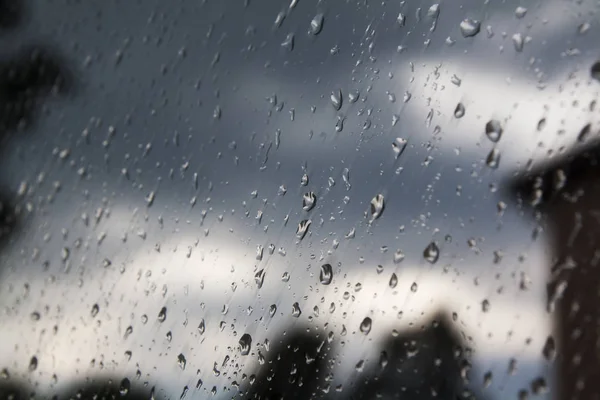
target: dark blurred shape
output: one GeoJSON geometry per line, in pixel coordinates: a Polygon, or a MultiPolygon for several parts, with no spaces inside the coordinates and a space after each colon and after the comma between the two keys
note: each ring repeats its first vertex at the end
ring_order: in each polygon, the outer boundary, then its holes
{"type": "Polygon", "coordinates": [[[387,399],[419,400],[424,399],[460,399],[473,397],[467,389],[469,365],[468,356],[471,350],[465,346],[449,320],[439,313],[434,319],[420,327],[404,331],[386,341],[379,356],[368,358],[374,365],[358,378],[364,377],[364,382],[360,384],[350,397],[355,400],[380,398],[387,399]]]}
{"type": "Polygon", "coordinates": [[[512,191],[523,204],[532,208],[535,220],[543,227],[548,227],[555,261],[550,266],[550,277],[547,286],[549,312],[557,311],[557,339],[550,338],[548,343],[554,344],[549,352],[546,345],[540,351],[549,361],[553,361],[555,351],[558,364],[558,399],[600,399],[600,332],[598,328],[600,321],[600,230],[600,146],[592,146],[572,153],[534,169],[527,170],[511,184],[512,191]]]}
{"type": "Polygon", "coordinates": [[[49,95],[63,95],[70,91],[74,88],[73,74],[67,69],[65,60],[58,53],[47,46],[35,46],[25,48],[8,58],[0,61],[0,146],[4,146],[6,139],[11,132],[22,131],[30,127],[42,109],[45,98],[49,95]]]}
{"type": "Polygon", "coordinates": [[[23,0],[0,0],[0,32],[5,31],[12,30],[16,28],[22,24],[25,16],[25,5],[23,0]]]}
{"type": "Polygon", "coordinates": [[[0,380],[0,400],[52,399],[87,400],[114,400],[118,399],[135,400],[148,400],[152,398],[159,400],[163,398],[155,393],[154,387],[144,386],[130,382],[128,378],[117,379],[106,377],[98,377],[93,379],[87,379],[83,382],[75,382],[64,391],[47,393],[43,393],[37,392],[27,384],[20,382],[16,382],[13,378],[9,378],[0,380]]]}
{"type": "Polygon", "coordinates": [[[259,367],[253,384],[246,389],[247,393],[242,397],[248,399],[274,400],[291,399],[316,399],[325,397],[323,390],[325,384],[327,338],[300,331],[283,336],[280,342],[269,351],[264,353],[265,363],[259,367]]]}
{"type": "Polygon", "coordinates": [[[5,199],[0,196],[0,251],[7,242],[16,226],[16,217],[14,213],[14,207],[9,200],[5,199]]]}

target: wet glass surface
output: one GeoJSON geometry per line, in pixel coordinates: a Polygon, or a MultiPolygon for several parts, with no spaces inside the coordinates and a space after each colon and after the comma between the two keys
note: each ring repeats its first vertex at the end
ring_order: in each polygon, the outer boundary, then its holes
{"type": "MultiPolygon", "coordinates": [[[[76,393],[165,398],[342,398],[526,398],[564,398],[586,385],[564,374],[565,365],[593,348],[559,353],[573,338],[564,335],[568,309],[579,308],[578,301],[556,306],[566,288],[560,272],[595,261],[595,233],[582,241],[579,262],[570,262],[578,231],[592,218],[594,189],[558,209],[535,209],[548,193],[514,189],[546,166],[597,144],[600,81],[598,3],[591,1],[291,1],[4,1],[0,1],[1,174],[0,327],[0,395],[70,396],[76,393]]],[[[551,183],[558,192],[570,180],[555,170],[551,183]]]]}

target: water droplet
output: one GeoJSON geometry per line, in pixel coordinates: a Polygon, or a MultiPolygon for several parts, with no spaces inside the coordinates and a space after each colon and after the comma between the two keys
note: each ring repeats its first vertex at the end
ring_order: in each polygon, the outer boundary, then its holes
{"type": "Polygon", "coordinates": [[[439,255],[439,249],[436,243],[432,241],[425,249],[423,253],[423,256],[425,260],[432,264],[436,263],[438,261],[439,255]]]}
{"type": "Polygon", "coordinates": [[[458,119],[462,118],[465,114],[466,109],[462,103],[458,103],[454,111],[454,117],[458,119]]]}
{"type": "Polygon", "coordinates": [[[514,45],[514,47],[517,52],[521,52],[523,50],[524,42],[523,36],[519,33],[517,33],[512,36],[512,40],[514,45]]]}
{"type": "Polygon", "coordinates": [[[385,207],[384,202],[384,196],[380,194],[377,194],[371,201],[370,205],[371,217],[372,215],[370,222],[372,222],[380,217],[383,212],[385,207]]]}
{"type": "Polygon", "coordinates": [[[158,321],[161,323],[165,321],[167,316],[167,308],[163,306],[159,312],[158,317],[158,321]]]}
{"type": "Polygon", "coordinates": [[[277,310],[277,306],[274,304],[272,304],[269,308],[269,313],[270,317],[273,317],[275,314],[277,310]]]}
{"type": "Polygon", "coordinates": [[[471,19],[464,19],[460,24],[460,30],[463,37],[471,37],[475,36],[479,33],[481,24],[480,25],[480,21],[475,20],[471,19]]]}
{"type": "Polygon", "coordinates": [[[180,396],[180,400],[183,400],[185,397],[189,389],[188,386],[184,386],[184,387],[180,396]]]}
{"type": "Polygon", "coordinates": [[[311,20],[309,33],[313,35],[318,35],[321,31],[323,27],[324,17],[323,13],[318,13],[320,14],[315,15],[313,19],[311,20]]]}
{"type": "Polygon", "coordinates": [[[330,284],[332,280],[333,274],[332,266],[329,264],[322,264],[320,272],[320,276],[319,274],[321,284],[325,285],[329,285],[330,284]]]}
{"type": "Polygon", "coordinates": [[[31,357],[30,362],[28,368],[29,372],[32,372],[36,370],[38,366],[38,359],[36,356],[32,356],[34,357],[31,357]]]}
{"type": "Polygon", "coordinates": [[[313,191],[306,193],[303,196],[303,204],[302,206],[304,211],[309,211],[315,206],[316,200],[316,196],[313,191]]]}
{"type": "Polygon", "coordinates": [[[539,120],[537,126],[537,130],[540,131],[544,129],[546,125],[546,120],[547,119],[543,118],[539,120]]]}
{"type": "Polygon", "coordinates": [[[498,168],[500,161],[501,157],[501,153],[498,149],[494,148],[490,152],[486,158],[486,165],[491,168],[494,169],[498,168]]]}
{"type": "Polygon", "coordinates": [[[365,317],[363,321],[361,322],[360,326],[360,330],[363,334],[368,335],[371,330],[372,326],[372,321],[370,317],[365,317]]]}
{"type": "Polygon", "coordinates": [[[92,306],[91,313],[92,318],[95,318],[99,312],[99,305],[97,304],[95,304],[92,306]]]}
{"type": "Polygon", "coordinates": [[[405,149],[407,144],[407,140],[400,137],[397,137],[393,143],[392,144],[392,148],[394,152],[396,160],[397,159],[398,159],[405,149]]]}
{"type": "Polygon", "coordinates": [[[520,6],[518,6],[515,10],[515,16],[520,19],[524,17],[528,11],[527,8],[520,6]]]}
{"type": "Polygon", "coordinates": [[[243,334],[239,340],[240,352],[242,356],[246,356],[250,353],[252,342],[252,338],[249,334],[245,333],[247,334],[243,334]]]}
{"type": "Polygon", "coordinates": [[[484,299],[481,304],[482,306],[482,311],[484,312],[488,312],[490,308],[490,304],[489,300],[485,299],[484,299]]]}
{"type": "Polygon", "coordinates": [[[286,37],[284,41],[281,43],[281,47],[290,52],[293,51],[294,47],[295,36],[293,33],[289,33],[286,37]]]}
{"type": "Polygon", "coordinates": [[[398,282],[398,278],[396,274],[394,273],[393,272],[389,281],[389,287],[393,289],[394,288],[396,287],[398,282]]]}
{"type": "Polygon", "coordinates": [[[264,282],[265,274],[266,276],[264,269],[261,269],[256,273],[254,278],[257,285],[259,289],[262,288],[264,282]]]}
{"type": "Polygon", "coordinates": [[[301,185],[303,186],[307,186],[309,181],[309,178],[307,174],[303,174],[302,178],[301,179],[301,185]]]}
{"type": "Polygon", "coordinates": [[[417,292],[418,288],[418,284],[415,282],[414,281],[411,285],[411,289],[410,287],[411,292],[417,292]]]}
{"type": "Polygon", "coordinates": [[[342,93],[340,89],[336,90],[338,91],[333,91],[330,96],[330,100],[332,105],[336,111],[339,111],[341,108],[343,100],[342,99],[342,93]]]}
{"type": "Polygon", "coordinates": [[[399,13],[397,18],[397,22],[400,27],[401,27],[405,26],[406,18],[404,14],[400,13],[399,13]]]}
{"type": "Polygon", "coordinates": [[[119,393],[121,396],[125,396],[129,393],[131,384],[130,385],[130,381],[128,378],[124,378],[121,382],[119,388],[119,393]]]}
{"type": "Polygon", "coordinates": [[[350,182],[349,181],[349,170],[348,168],[344,168],[342,174],[342,179],[346,186],[346,190],[350,190],[351,186],[350,182]]]}
{"type": "Polygon", "coordinates": [[[581,142],[585,142],[589,137],[591,133],[591,124],[589,123],[582,128],[577,138],[578,141],[581,142]]]}
{"type": "Polygon", "coordinates": [[[546,341],[542,350],[542,353],[545,359],[549,361],[553,361],[556,356],[556,344],[554,339],[552,336],[548,336],[547,340],[546,341]]]}
{"type": "Polygon", "coordinates": [[[359,99],[360,95],[359,91],[357,90],[355,90],[348,93],[348,99],[350,104],[354,103],[359,99]]]}
{"type": "Polygon", "coordinates": [[[292,316],[296,318],[299,318],[301,314],[301,310],[299,306],[298,302],[294,302],[292,306],[292,316]]]}
{"type": "Polygon", "coordinates": [[[177,357],[177,362],[179,366],[182,370],[185,370],[186,364],[187,362],[185,357],[181,352],[177,357]]]}
{"type": "Polygon", "coordinates": [[[308,227],[309,228],[311,224],[311,220],[304,220],[299,223],[297,228],[296,237],[300,240],[302,240],[308,231],[308,227]]]}
{"type": "Polygon", "coordinates": [[[403,261],[405,257],[405,255],[402,250],[398,249],[394,254],[393,259],[394,263],[397,264],[403,261]]]}
{"type": "Polygon", "coordinates": [[[489,371],[485,373],[483,379],[483,384],[484,388],[486,388],[490,386],[492,382],[492,373],[493,372],[489,371]]]}
{"type": "Polygon", "coordinates": [[[285,12],[282,11],[278,13],[274,22],[274,24],[275,28],[279,28],[282,24],[286,17],[286,16],[285,12]]]}
{"type": "Polygon", "coordinates": [[[263,245],[258,244],[256,250],[256,259],[257,261],[261,261],[263,259],[263,255],[264,249],[263,245]]]}
{"type": "Polygon", "coordinates": [[[497,120],[493,119],[489,121],[488,121],[485,126],[485,132],[489,140],[495,143],[499,141],[500,140],[503,133],[503,129],[501,123],[497,120]]]}
{"type": "Polygon", "coordinates": [[[205,332],[206,327],[205,326],[205,320],[203,319],[201,319],[199,324],[198,327],[198,331],[200,335],[203,335],[205,332]]]}

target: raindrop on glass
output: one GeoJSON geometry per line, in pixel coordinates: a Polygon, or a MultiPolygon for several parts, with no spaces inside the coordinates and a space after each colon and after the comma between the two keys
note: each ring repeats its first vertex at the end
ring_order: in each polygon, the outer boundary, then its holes
{"type": "Polygon", "coordinates": [[[417,292],[418,288],[418,284],[415,282],[414,281],[411,285],[411,289],[410,287],[411,292],[417,292]]]}
{"type": "Polygon", "coordinates": [[[158,317],[158,321],[162,323],[163,322],[166,320],[167,314],[167,308],[163,306],[159,312],[158,317]]]}
{"type": "Polygon", "coordinates": [[[486,165],[491,168],[495,169],[498,168],[500,162],[501,156],[501,152],[497,149],[495,148],[491,150],[486,159],[486,165]]]}
{"type": "Polygon", "coordinates": [[[501,123],[497,120],[493,119],[489,121],[488,121],[485,126],[485,133],[489,140],[495,143],[499,141],[500,140],[503,133],[503,129],[501,123]]]}
{"type": "Polygon", "coordinates": [[[99,312],[99,308],[98,304],[94,304],[92,307],[91,311],[91,315],[94,319],[96,317],[99,312]]]}
{"type": "Polygon", "coordinates": [[[321,284],[325,285],[329,285],[330,284],[332,280],[333,274],[332,266],[329,264],[322,264],[319,276],[321,284]]]}
{"type": "Polygon", "coordinates": [[[286,37],[284,41],[281,43],[281,47],[290,52],[294,49],[294,45],[295,37],[293,33],[289,33],[286,37]]]}
{"type": "Polygon", "coordinates": [[[302,220],[298,225],[296,233],[296,237],[300,240],[302,240],[306,234],[311,224],[311,220],[302,220]]]}
{"type": "Polygon", "coordinates": [[[398,278],[396,274],[394,273],[393,272],[389,281],[389,287],[393,289],[394,288],[397,286],[398,282],[398,278]]]}
{"type": "Polygon", "coordinates": [[[436,263],[439,257],[439,249],[436,243],[432,241],[425,249],[423,253],[423,256],[425,260],[432,264],[436,263]]]}
{"type": "Polygon", "coordinates": [[[384,196],[380,194],[378,194],[372,199],[370,204],[371,218],[371,222],[379,218],[383,212],[385,207],[384,202],[384,196]]]}
{"type": "Polygon", "coordinates": [[[461,103],[458,103],[454,111],[454,117],[458,119],[462,118],[465,114],[466,108],[465,110],[465,106],[461,103]]]}
{"type": "Polygon", "coordinates": [[[185,357],[181,352],[177,357],[177,362],[179,366],[182,370],[185,370],[186,364],[187,362],[185,357]]]}
{"type": "Polygon", "coordinates": [[[252,342],[252,338],[249,334],[245,333],[247,334],[243,334],[239,340],[240,352],[242,356],[246,356],[250,353],[252,342]]]}
{"type": "Polygon", "coordinates": [[[336,111],[340,111],[342,104],[342,93],[340,89],[337,90],[332,92],[330,96],[330,100],[332,105],[336,111]]]}
{"type": "Polygon", "coordinates": [[[407,140],[399,137],[398,136],[392,144],[392,148],[396,159],[400,157],[406,147],[407,143],[407,140]]]}
{"type": "Polygon", "coordinates": [[[203,319],[201,319],[199,324],[198,327],[198,331],[201,335],[204,334],[206,328],[205,325],[205,320],[203,319]]]}
{"type": "Polygon", "coordinates": [[[308,192],[303,195],[303,204],[302,206],[304,211],[309,211],[315,206],[316,200],[316,195],[312,192],[308,192]]]}
{"type": "Polygon", "coordinates": [[[524,17],[528,11],[527,8],[520,6],[518,6],[515,10],[515,16],[520,19],[524,17]]]}
{"type": "Polygon", "coordinates": [[[122,397],[127,395],[129,393],[131,384],[130,385],[130,381],[128,378],[124,378],[121,382],[119,388],[119,393],[122,397]]]}
{"type": "Polygon", "coordinates": [[[311,20],[309,33],[313,35],[318,35],[321,31],[323,27],[324,17],[323,13],[318,13],[320,14],[315,15],[313,19],[311,20]]]}
{"type": "Polygon", "coordinates": [[[363,321],[361,322],[360,326],[360,330],[363,334],[368,335],[371,330],[372,326],[372,321],[370,317],[365,317],[363,321]]]}
{"type": "Polygon", "coordinates": [[[298,302],[294,302],[292,306],[292,316],[296,318],[299,318],[301,314],[301,310],[299,306],[298,302]]]}
{"type": "Polygon", "coordinates": [[[403,261],[405,257],[405,255],[402,250],[399,250],[399,249],[394,253],[393,260],[395,264],[397,264],[403,261]]]}
{"type": "Polygon", "coordinates": [[[460,24],[460,30],[463,37],[471,37],[475,36],[479,33],[481,25],[479,21],[471,19],[464,19],[460,24]]]}
{"type": "Polygon", "coordinates": [[[515,50],[520,53],[523,49],[524,44],[524,40],[522,34],[518,33],[517,33],[512,36],[512,39],[515,50]]]}

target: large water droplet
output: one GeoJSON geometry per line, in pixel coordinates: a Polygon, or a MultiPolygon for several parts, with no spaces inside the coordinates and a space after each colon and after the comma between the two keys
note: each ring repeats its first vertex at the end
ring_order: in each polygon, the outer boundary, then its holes
{"type": "Polygon", "coordinates": [[[493,119],[489,121],[488,121],[485,126],[485,132],[489,140],[495,143],[499,141],[500,140],[503,133],[503,129],[501,123],[497,120],[493,119]]]}
{"type": "Polygon", "coordinates": [[[360,330],[363,334],[368,335],[371,330],[372,326],[372,321],[370,317],[365,317],[363,321],[361,322],[360,326],[360,330]]]}
{"type": "Polygon", "coordinates": [[[329,285],[330,284],[332,280],[333,274],[332,266],[329,264],[323,264],[321,267],[320,276],[319,274],[321,284],[325,285],[329,285]]]}
{"type": "Polygon", "coordinates": [[[436,263],[439,257],[439,249],[436,243],[432,241],[425,249],[423,253],[423,256],[425,260],[432,264],[436,263]]]}
{"type": "Polygon", "coordinates": [[[592,66],[590,71],[591,75],[592,78],[599,82],[600,82],[600,61],[596,61],[592,66]]]}
{"type": "Polygon", "coordinates": [[[580,142],[584,142],[588,139],[591,134],[591,124],[589,123],[583,127],[578,135],[577,140],[580,142]]]}
{"type": "Polygon", "coordinates": [[[158,321],[162,323],[163,322],[166,320],[167,314],[167,308],[163,306],[159,312],[158,317],[158,321]]]}
{"type": "Polygon", "coordinates": [[[301,314],[301,310],[299,306],[298,302],[294,302],[292,306],[292,316],[296,318],[299,318],[301,314]]]}
{"type": "Polygon", "coordinates": [[[179,366],[182,370],[186,370],[185,369],[187,362],[185,357],[181,352],[177,357],[177,362],[179,366]]]}
{"type": "Polygon", "coordinates": [[[528,10],[527,9],[527,8],[520,6],[518,6],[515,10],[515,16],[519,19],[523,18],[526,14],[528,10]]]}
{"type": "Polygon", "coordinates": [[[393,259],[394,263],[397,264],[403,261],[405,257],[405,255],[402,250],[398,249],[394,254],[393,259]]]}
{"type": "Polygon", "coordinates": [[[289,33],[286,37],[284,41],[281,43],[281,47],[282,47],[286,50],[291,52],[294,48],[295,35],[293,33],[289,33]]]}
{"type": "Polygon", "coordinates": [[[499,150],[495,148],[491,150],[486,159],[486,165],[491,168],[495,169],[498,168],[500,162],[501,154],[499,150]]]}
{"type": "Polygon", "coordinates": [[[385,205],[384,204],[384,196],[380,194],[378,194],[372,199],[370,204],[371,218],[371,222],[372,222],[380,217],[384,210],[385,205]]]}
{"type": "Polygon", "coordinates": [[[406,18],[404,14],[400,13],[399,13],[397,18],[397,22],[400,27],[401,27],[405,26],[406,18]]]}
{"type": "Polygon", "coordinates": [[[206,328],[205,327],[205,320],[203,319],[201,319],[198,327],[198,331],[200,334],[200,335],[204,334],[206,328]]]}
{"type": "Polygon", "coordinates": [[[336,111],[339,111],[341,108],[343,100],[342,99],[342,93],[340,89],[337,90],[332,92],[330,96],[330,100],[332,105],[336,111]]]}
{"type": "Polygon", "coordinates": [[[302,240],[306,234],[310,225],[311,225],[311,220],[304,220],[299,223],[297,228],[296,237],[300,240],[302,240]]]}
{"type": "Polygon", "coordinates": [[[556,344],[554,339],[552,336],[548,336],[547,340],[546,341],[542,350],[542,353],[545,359],[549,361],[553,361],[556,355],[556,344]]]}
{"type": "Polygon", "coordinates": [[[394,288],[397,286],[398,282],[398,278],[396,274],[394,273],[393,272],[389,281],[389,287],[393,289],[394,288]]]}
{"type": "Polygon", "coordinates": [[[481,24],[480,25],[480,21],[475,20],[471,19],[464,19],[460,24],[460,30],[463,37],[471,37],[475,36],[479,33],[481,24]]]}
{"type": "Polygon", "coordinates": [[[255,281],[259,289],[262,288],[264,282],[265,274],[266,276],[264,269],[260,269],[255,275],[255,281]]]}
{"type": "Polygon", "coordinates": [[[512,39],[515,50],[520,53],[523,49],[524,43],[524,39],[522,35],[523,34],[517,33],[512,36],[512,39]]]}
{"type": "Polygon", "coordinates": [[[394,152],[396,160],[397,159],[398,159],[405,149],[407,144],[407,140],[400,137],[397,137],[393,143],[392,144],[392,148],[394,152]]]}
{"type": "Polygon", "coordinates": [[[121,382],[119,388],[119,393],[122,397],[127,395],[129,393],[131,384],[130,385],[130,381],[128,378],[124,378],[121,382]]]}
{"type": "Polygon", "coordinates": [[[247,334],[243,334],[239,340],[240,352],[242,356],[246,356],[250,353],[252,342],[252,338],[249,334],[245,333],[247,334]]]}
{"type": "Polygon", "coordinates": [[[98,304],[94,304],[92,307],[91,311],[91,315],[94,319],[96,317],[99,312],[99,308],[98,304]]]}
{"type": "Polygon", "coordinates": [[[29,371],[32,372],[36,370],[38,366],[38,359],[36,356],[32,356],[30,360],[30,362],[28,368],[29,371]]]}
{"type": "Polygon", "coordinates": [[[324,17],[323,13],[318,13],[320,14],[315,15],[313,19],[311,20],[309,33],[313,35],[318,35],[321,31],[323,27],[324,17]]]}
{"type": "Polygon", "coordinates": [[[313,191],[306,193],[303,196],[303,210],[305,211],[309,211],[315,206],[316,200],[316,196],[313,191]]]}
{"type": "Polygon", "coordinates": [[[458,103],[454,111],[454,114],[455,118],[459,119],[461,118],[465,115],[465,111],[466,111],[465,107],[462,103],[458,103]]]}

